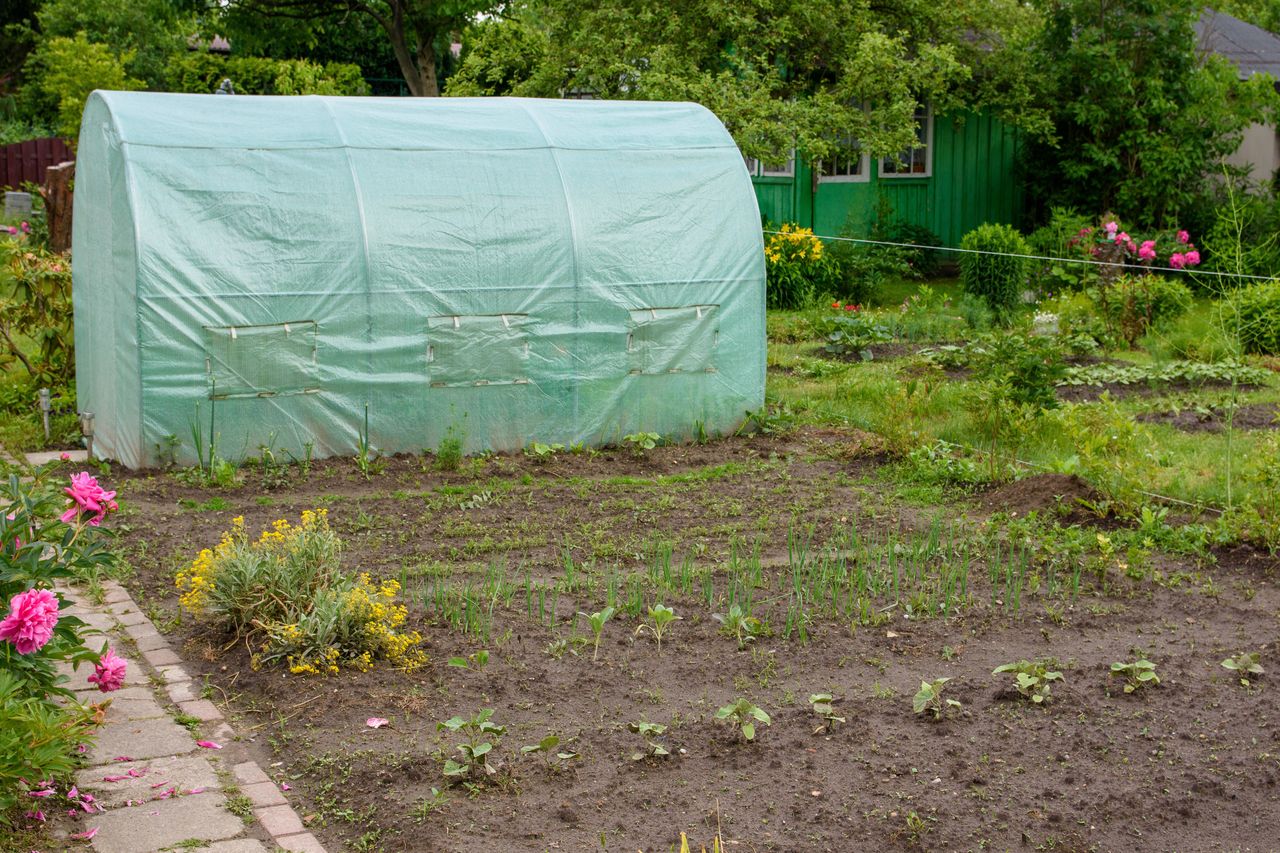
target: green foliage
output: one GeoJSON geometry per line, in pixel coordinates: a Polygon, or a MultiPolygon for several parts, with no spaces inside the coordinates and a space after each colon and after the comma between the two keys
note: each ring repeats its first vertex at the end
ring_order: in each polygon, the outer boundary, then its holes
{"type": "Polygon", "coordinates": [[[648,609],[649,623],[639,625],[635,632],[637,636],[646,631],[652,634],[656,641],[659,653],[661,649],[662,640],[668,627],[672,622],[680,620],[673,609],[662,604],[658,603],[648,609]]]}
{"type": "Polygon", "coordinates": [[[1090,295],[1095,298],[1102,314],[1116,334],[1132,348],[1147,331],[1187,312],[1193,301],[1190,289],[1181,282],[1170,278],[1150,274],[1134,275],[1123,274],[1108,285],[1090,289],[1090,295]]]}
{"type": "Polygon", "coordinates": [[[140,79],[149,89],[163,89],[166,83],[166,63],[171,55],[187,53],[187,40],[196,30],[195,16],[182,13],[176,4],[167,0],[44,0],[37,14],[42,39],[61,38],[75,39],[82,32],[90,42],[107,47],[120,58],[129,76],[140,79]]]}
{"type": "Polygon", "coordinates": [[[726,614],[713,614],[713,618],[722,624],[721,632],[736,639],[739,650],[765,634],[765,626],[759,619],[753,616],[737,603],[733,603],[726,614]]]}
{"type": "Polygon", "coordinates": [[[668,757],[670,753],[669,749],[660,739],[667,731],[667,725],[639,721],[628,723],[628,729],[632,732],[640,735],[645,741],[645,750],[636,752],[631,755],[632,760],[639,761],[648,757],[661,758],[668,757]]]}
{"type": "Polygon", "coordinates": [[[175,92],[212,93],[225,78],[231,79],[237,94],[287,95],[317,94],[322,95],[364,95],[368,90],[358,66],[333,62],[322,65],[303,59],[282,60],[259,57],[226,57],[206,52],[184,52],[172,56],[166,70],[170,88],[175,92]]]}
{"type": "Polygon", "coordinates": [[[56,136],[53,129],[43,118],[29,119],[12,119],[0,120],[0,146],[36,139],[56,136]]]}
{"type": "Polygon", "coordinates": [[[1041,103],[1048,105],[1055,130],[1053,137],[1033,141],[1026,150],[1031,197],[1047,204],[1073,205],[1080,209],[1115,209],[1144,225],[1160,224],[1194,205],[1219,159],[1237,148],[1242,130],[1278,102],[1272,83],[1259,74],[1242,82],[1230,62],[1216,55],[1200,56],[1194,26],[1202,5],[1191,0],[1056,0],[1042,4],[1044,23],[1032,46],[1033,79],[1043,87],[1041,103]]]}
{"type": "Polygon", "coordinates": [[[547,734],[537,744],[522,746],[521,753],[525,755],[541,754],[549,767],[554,769],[561,765],[579,757],[577,752],[557,750],[561,739],[556,734],[547,734]]]}
{"type": "Polygon", "coordinates": [[[1048,668],[1054,664],[1044,660],[1030,661],[1025,659],[1019,662],[1002,665],[993,670],[992,675],[1010,673],[1015,676],[1015,688],[1025,698],[1036,704],[1046,703],[1051,697],[1051,682],[1062,680],[1062,673],[1048,668]]]}
{"type": "Polygon", "coordinates": [[[938,235],[926,226],[899,220],[892,222],[883,229],[883,239],[896,243],[905,243],[921,247],[917,249],[897,249],[899,255],[909,268],[909,275],[927,279],[935,277],[938,273],[942,262],[948,255],[933,248],[942,246],[942,240],[938,235]]]}
{"type": "Polygon", "coordinates": [[[25,795],[40,780],[67,777],[77,766],[76,749],[92,741],[92,717],[77,704],[61,706],[33,692],[16,676],[0,667],[0,824],[6,812],[22,802],[27,802],[25,795]]]}
{"type": "Polygon", "coordinates": [[[1067,367],[1060,381],[1064,385],[1101,385],[1111,383],[1125,385],[1141,383],[1151,386],[1157,386],[1175,383],[1185,383],[1193,386],[1211,382],[1215,383],[1266,384],[1271,374],[1263,368],[1254,367],[1233,359],[1225,359],[1217,362],[1177,361],[1160,364],[1137,364],[1105,363],[1067,367]]]}
{"type": "MultiPolygon", "coordinates": [[[[1247,188],[1225,183],[1214,198],[1214,220],[1202,239],[1208,254],[1207,269],[1237,274],[1280,277],[1280,193],[1275,186],[1269,194],[1248,193],[1247,188]]],[[[1201,286],[1215,293],[1223,289],[1221,279],[1206,279],[1201,286]]],[[[1255,175],[1256,179],[1265,179],[1272,176],[1255,175]]]]}
{"type": "Polygon", "coordinates": [[[32,54],[27,65],[28,84],[24,91],[24,97],[35,98],[39,103],[35,114],[43,116],[56,115],[55,129],[60,137],[77,140],[84,106],[89,94],[96,89],[111,90],[131,90],[144,88],[143,81],[130,77],[125,69],[134,55],[127,51],[118,55],[106,45],[89,41],[82,31],[71,37],[56,37],[43,40],[32,54]]]}
{"type": "Polygon", "coordinates": [[[488,650],[479,650],[467,656],[456,656],[448,659],[447,665],[451,667],[479,671],[483,670],[488,664],[490,656],[488,650]]]}
{"type": "Polygon", "coordinates": [[[1058,405],[1055,388],[1066,372],[1066,365],[1052,339],[1016,332],[985,334],[971,346],[970,362],[978,379],[988,381],[998,386],[999,396],[1015,404],[1040,409],[1052,409],[1058,405]]]}
{"type": "Polygon", "coordinates": [[[437,467],[444,471],[454,471],[458,469],[462,459],[463,442],[461,438],[453,433],[452,427],[450,427],[440,442],[435,454],[437,467]]]}
{"type": "Polygon", "coordinates": [[[1150,329],[1139,342],[1139,346],[1150,353],[1158,362],[1183,361],[1207,363],[1219,362],[1240,357],[1239,348],[1218,321],[1217,308],[1207,308],[1200,310],[1192,310],[1168,321],[1156,329],[1150,329]]]}
{"type": "Polygon", "coordinates": [[[821,240],[814,235],[811,229],[799,227],[791,223],[784,223],[777,233],[770,235],[765,245],[766,277],[766,303],[770,309],[802,309],[810,306],[820,294],[835,292],[839,277],[839,267],[832,259],[821,240]]]}
{"type": "Polygon", "coordinates": [[[603,610],[590,614],[579,611],[578,615],[586,618],[593,634],[594,640],[593,661],[598,660],[598,650],[604,626],[616,612],[614,607],[606,606],[603,610]]]}
{"type": "Polygon", "coordinates": [[[633,450],[637,454],[647,450],[651,450],[655,448],[661,440],[660,434],[653,432],[637,432],[623,436],[623,442],[633,450]]]}
{"type": "Polygon", "coordinates": [[[961,454],[961,448],[957,445],[938,439],[930,443],[922,445],[909,451],[905,461],[906,467],[905,474],[911,481],[932,485],[972,486],[989,481],[988,477],[974,460],[961,454]]]}
{"type": "Polygon", "coordinates": [[[528,24],[523,16],[510,19],[490,17],[472,24],[462,33],[463,50],[458,68],[448,81],[445,92],[448,96],[512,96],[537,95],[553,91],[559,79],[544,79],[552,70],[542,63],[550,48],[546,30],[528,24]]]}
{"type": "Polygon", "coordinates": [[[1239,675],[1241,685],[1247,687],[1251,686],[1250,676],[1260,676],[1265,672],[1259,661],[1261,655],[1256,652],[1243,652],[1222,661],[1221,666],[1239,675]]]}
{"type": "MultiPolygon", "coordinates": [[[[1016,308],[1027,283],[1029,264],[1025,258],[1002,256],[998,254],[976,254],[962,253],[959,260],[961,284],[968,293],[983,298],[997,316],[1006,317],[1016,308]]],[[[961,246],[964,249],[984,252],[1027,255],[1032,252],[1023,237],[1011,226],[987,223],[963,235],[961,246]]]]}
{"type": "Polygon", "coordinates": [[[930,681],[922,681],[920,689],[913,698],[913,711],[917,714],[928,712],[932,714],[935,720],[941,720],[950,709],[958,709],[962,706],[959,701],[952,699],[943,699],[943,693],[945,686],[951,679],[947,676],[930,681]]]}
{"type": "MultiPolygon", "coordinates": [[[[1059,259],[1070,260],[1079,256],[1080,234],[1093,225],[1092,217],[1077,212],[1074,208],[1054,206],[1050,208],[1048,222],[1031,233],[1026,240],[1035,255],[1059,259]]],[[[1035,261],[1039,266],[1033,278],[1038,292],[1051,295],[1066,290],[1077,290],[1097,275],[1093,268],[1083,264],[1048,261],[1035,261]]]]}
{"type": "Polygon", "coordinates": [[[765,725],[771,725],[771,720],[768,714],[745,698],[738,698],[734,701],[718,709],[713,718],[720,722],[728,722],[738,730],[745,741],[752,741],[755,736],[755,723],[759,722],[765,725]]]}
{"type": "Polygon", "coordinates": [[[74,374],[74,345],[70,263],[66,258],[30,244],[25,238],[0,239],[0,343],[10,355],[20,361],[33,381],[54,386],[65,386],[74,374]],[[30,342],[24,346],[18,343],[22,340],[30,342]]]}
{"type": "Polygon", "coordinates": [[[1231,334],[1236,334],[1245,352],[1280,356],[1280,279],[1248,285],[1238,290],[1222,302],[1219,323],[1231,334]]]}
{"type": "Polygon", "coordinates": [[[835,697],[830,693],[817,693],[809,696],[808,700],[814,714],[822,720],[823,724],[817,731],[834,729],[834,723],[846,723],[846,717],[838,716],[834,708],[835,697]]]}
{"type": "Polygon", "coordinates": [[[824,351],[831,355],[842,357],[855,356],[864,361],[870,361],[873,357],[870,347],[874,344],[892,340],[892,334],[875,313],[857,310],[832,315],[824,318],[820,325],[825,334],[824,351]]]}
{"type": "Polygon", "coordinates": [[[1124,693],[1129,694],[1143,688],[1156,686],[1160,684],[1160,679],[1155,671],[1155,664],[1149,660],[1142,659],[1130,662],[1115,662],[1111,664],[1110,673],[1114,676],[1122,676],[1125,680],[1124,693]]]}
{"type": "Polygon", "coordinates": [[[1120,508],[1136,509],[1147,502],[1143,492],[1155,481],[1156,463],[1153,450],[1157,445],[1148,429],[1134,421],[1109,395],[1104,394],[1097,402],[1083,404],[1066,404],[1050,415],[1063,447],[1074,451],[1075,471],[1120,508]]]}
{"type": "Polygon", "coordinates": [[[493,709],[482,709],[469,719],[456,716],[437,724],[437,731],[449,731],[463,736],[465,740],[455,748],[462,755],[461,760],[446,759],[442,772],[446,777],[477,779],[496,773],[496,768],[489,760],[493,750],[497,747],[507,729],[492,722],[493,709]]]}

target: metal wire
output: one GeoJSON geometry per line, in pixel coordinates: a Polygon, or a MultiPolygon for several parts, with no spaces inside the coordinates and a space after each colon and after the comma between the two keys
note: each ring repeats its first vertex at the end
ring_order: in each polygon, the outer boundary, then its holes
{"type": "MultiPolygon", "coordinates": [[[[1153,269],[1141,265],[1109,262],[1080,258],[1063,258],[1025,254],[1009,253],[941,246],[932,246],[919,244],[813,234],[815,238],[826,241],[846,242],[914,249],[927,249],[944,252],[960,253],[1021,258],[1025,259],[1100,266],[1139,270],[1148,270],[1153,269]]],[[[1274,281],[1277,276],[1263,276],[1208,270],[1198,270],[1170,268],[1156,268],[1161,273],[1177,273],[1199,276],[1210,276],[1261,281],[1274,281]]],[[[781,234],[785,232],[762,229],[763,234],[781,234]]]]}

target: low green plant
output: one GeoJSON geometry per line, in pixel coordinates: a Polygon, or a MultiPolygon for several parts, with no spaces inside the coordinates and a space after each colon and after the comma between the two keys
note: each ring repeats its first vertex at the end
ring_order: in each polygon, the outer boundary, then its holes
{"type": "Polygon", "coordinates": [[[564,766],[568,762],[578,758],[579,754],[575,752],[557,749],[560,743],[559,735],[548,734],[536,744],[528,745],[521,747],[521,754],[526,755],[541,755],[549,769],[557,769],[564,766]]]}
{"type": "Polygon", "coordinates": [[[680,620],[673,609],[662,604],[658,603],[648,609],[649,623],[639,625],[635,632],[637,636],[646,631],[652,634],[656,641],[659,654],[661,650],[662,639],[668,627],[672,622],[680,620]]]}
{"type": "Polygon", "coordinates": [[[1221,666],[1237,674],[1239,678],[1241,685],[1247,687],[1251,686],[1250,676],[1260,676],[1264,674],[1264,668],[1259,664],[1260,654],[1256,652],[1243,652],[1222,661],[1221,666]]]}
{"type": "Polygon", "coordinates": [[[949,698],[943,699],[943,693],[945,686],[951,679],[947,677],[943,677],[930,681],[922,681],[920,689],[913,698],[913,711],[917,714],[928,712],[932,714],[935,720],[941,720],[950,709],[958,709],[962,706],[959,701],[949,698]]]}
{"type": "Polygon", "coordinates": [[[1191,290],[1178,280],[1151,274],[1137,275],[1121,275],[1108,285],[1090,288],[1089,294],[1097,303],[1102,314],[1117,336],[1132,348],[1149,329],[1154,328],[1187,312],[1193,303],[1191,290]]]}
{"type": "Polygon", "coordinates": [[[740,732],[744,740],[748,742],[754,740],[756,731],[755,726],[757,722],[767,725],[771,725],[771,719],[766,712],[745,698],[740,698],[718,709],[713,718],[720,722],[727,722],[740,732]]]}
{"type": "Polygon", "coordinates": [[[713,618],[722,624],[721,632],[736,639],[739,649],[743,649],[748,644],[753,642],[759,637],[764,635],[765,627],[761,621],[743,609],[741,605],[733,603],[725,614],[713,614],[713,618]]]}
{"type": "Polygon", "coordinates": [[[632,732],[640,735],[645,741],[645,750],[634,752],[631,756],[632,760],[639,761],[649,757],[660,758],[669,757],[670,751],[660,739],[666,732],[668,727],[665,725],[640,721],[628,723],[628,729],[632,732]]]}
{"type": "Polygon", "coordinates": [[[452,426],[447,429],[438,446],[435,455],[436,466],[443,471],[456,471],[460,465],[463,455],[463,442],[461,437],[456,434],[452,426]]]}
{"type": "Polygon", "coordinates": [[[422,798],[413,808],[410,813],[419,822],[425,820],[431,813],[445,805],[449,800],[448,796],[438,788],[432,787],[430,796],[422,798]]]}
{"type": "Polygon", "coordinates": [[[837,715],[833,704],[838,700],[830,693],[818,693],[809,695],[808,701],[814,714],[822,720],[822,724],[814,733],[834,728],[835,723],[845,723],[847,718],[837,715]]]}
{"type": "Polygon", "coordinates": [[[594,636],[593,661],[598,660],[598,650],[604,626],[616,612],[614,607],[608,605],[600,611],[590,614],[580,611],[578,615],[586,618],[594,636]]]}
{"type": "Polygon", "coordinates": [[[863,361],[871,361],[873,357],[870,347],[875,344],[891,341],[893,336],[887,326],[873,312],[861,310],[848,311],[841,309],[840,313],[825,318],[821,325],[824,333],[824,350],[827,354],[839,357],[855,357],[863,361]]]}
{"type": "Polygon", "coordinates": [[[354,459],[360,472],[365,479],[369,479],[372,475],[381,473],[385,468],[386,460],[381,457],[370,442],[369,427],[369,406],[366,402],[364,409],[364,417],[363,428],[357,438],[357,453],[354,459]]]}
{"type": "Polygon", "coordinates": [[[492,723],[493,709],[482,709],[469,719],[456,716],[437,724],[437,731],[448,731],[465,736],[465,741],[456,748],[462,756],[461,760],[446,759],[442,773],[448,777],[477,779],[496,773],[496,769],[488,760],[506,732],[506,727],[492,723]]]}
{"type": "Polygon", "coordinates": [[[1157,665],[1143,657],[1131,662],[1115,662],[1111,664],[1110,673],[1114,676],[1120,676],[1125,679],[1124,692],[1128,694],[1142,688],[1157,686],[1161,681],[1155,671],[1157,665]]]}
{"type": "Polygon", "coordinates": [[[644,451],[654,449],[661,440],[660,434],[653,432],[637,432],[623,436],[623,442],[632,449],[635,453],[639,454],[644,451]]]}
{"type": "Polygon", "coordinates": [[[490,656],[488,650],[479,650],[467,656],[457,656],[449,658],[447,665],[451,667],[466,669],[477,671],[483,670],[488,664],[490,656]]]}
{"type": "Polygon", "coordinates": [[[1031,255],[1030,247],[1016,229],[1006,225],[986,223],[965,234],[961,242],[961,248],[969,251],[962,253],[959,261],[961,285],[967,292],[983,298],[998,317],[1008,318],[1016,308],[1026,285],[1029,267],[1027,259],[1009,255],[1031,255]]]}
{"type": "Polygon", "coordinates": [[[1051,662],[1044,660],[1029,661],[1025,659],[1018,662],[1001,665],[993,670],[992,675],[998,675],[1007,673],[1015,675],[1014,686],[1020,695],[1036,704],[1041,704],[1051,700],[1051,682],[1063,680],[1062,672],[1050,670],[1051,662]]]}
{"type": "Polygon", "coordinates": [[[545,444],[535,441],[530,444],[526,451],[526,455],[536,459],[545,459],[553,456],[565,450],[565,445],[559,443],[549,444],[545,444]]]}
{"type": "Polygon", "coordinates": [[[1280,355],[1280,279],[1252,284],[1241,288],[1220,303],[1218,323],[1231,334],[1237,336],[1245,352],[1269,355],[1280,355]]]}

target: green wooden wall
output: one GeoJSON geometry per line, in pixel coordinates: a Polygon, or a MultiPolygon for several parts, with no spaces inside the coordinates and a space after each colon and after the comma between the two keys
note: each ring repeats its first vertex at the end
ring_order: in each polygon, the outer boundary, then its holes
{"type": "Polygon", "coordinates": [[[762,217],[775,223],[797,222],[823,235],[837,235],[846,230],[853,236],[868,236],[876,215],[879,196],[884,195],[895,218],[928,227],[942,239],[944,245],[958,246],[964,233],[985,222],[1018,223],[1022,196],[1013,171],[1019,142],[1016,130],[985,114],[968,112],[953,116],[935,116],[933,127],[932,173],[929,177],[881,177],[878,160],[870,160],[867,180],[859,182],[818,182],[815,189],[811,167],[798,158],[795,178],[753,177],[762,217]]]}

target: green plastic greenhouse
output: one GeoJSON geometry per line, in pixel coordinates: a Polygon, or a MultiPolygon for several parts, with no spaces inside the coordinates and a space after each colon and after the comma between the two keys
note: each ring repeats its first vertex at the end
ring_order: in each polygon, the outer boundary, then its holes
{"type": "Polygon", "coordinates": [[[601,445],[644,431],[672,439],[729,431],[763,403],[765,374],[764,269],[758,208],[742,157],[713,114],[693,104],[564,100],[266,97],[94,92],[86,106],[78,148],[74,220],[74,297],[79,408],[94,415],[94,453],[135,468],[171,460],[192,465],[212,434],[220,457],[234,461],[258,455],[264,445],[278,454],[353,455],[364,439],[383,454],[433,449],[452,436],[467,450],[517,450],[534,442],[601,445]]]}

